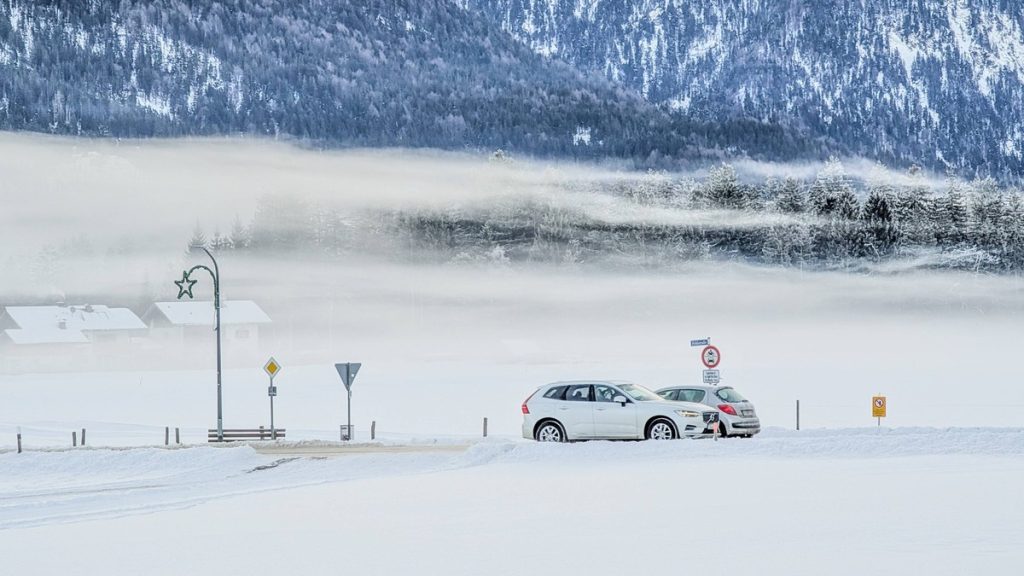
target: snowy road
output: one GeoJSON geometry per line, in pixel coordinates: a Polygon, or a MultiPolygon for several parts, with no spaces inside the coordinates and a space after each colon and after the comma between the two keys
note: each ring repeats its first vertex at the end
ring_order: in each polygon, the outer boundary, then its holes
{"type": "Polygon", "coordinates": [[[0,557],[10,574],[519,574],[525,572],[575,574],[701,573],[826,574],[1013,574],[1024,558],[1024,429],[853,429],[836,431],[772,432],[753,440],[553,445],[500,441],[477,444],[464,451],[356,454],[342,458],[262,455],[249,448],[98,450],[0,455],[0,557]],[[60,542],[62,554],[52,554],[54,542],[60,542]]]}

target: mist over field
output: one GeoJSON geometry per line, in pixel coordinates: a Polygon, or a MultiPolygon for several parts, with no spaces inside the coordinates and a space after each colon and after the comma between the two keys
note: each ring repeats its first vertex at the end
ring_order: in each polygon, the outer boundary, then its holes
{"type": "MultiPolygon", "coordinates": [[[[515,433],[517,404],[538,384],[560,378],[601,377],[636,379],[655,387],[700,379],[699,363],[687,340],[710,335],[723,350],[722,382],[736,385],[757,402],[766,425],[789,425],[795,398],[803,399],[811,425],[863,424],[865,395],[885,390],[905,425],[1017,424],[1024,403],[1016,354],[1024,311],[1024,286],[1017,275],[922,269],[897,264],[845,271],[804,265],[770,266],[722,257],[665,259],[663,250],[630,240],[627,250],[568,257],[564,245],[508,242],[502,250],[466,248],[458,238],[435,238],[436,229],[396,236],[391,232],[417,229],[422,214],[478,214],[483,224],[520,219],[522,206],[559,207],[605,227],[671,224],[726,231],[757,229],[812,217],[765,211],[703,209],[633,202],[630,195],[646,181],[671,180],[679,187],[703,175],[628,174],[585,165],[495,161],[478,156],[401,151],[317,152],[269,142],[241,140],[122,142],[7,135],[0,138],[2,304],[89,303],[128,306],[141,315],[153,301],[174,299],[181,270],[206,258],[186,255],[186,245],[198,232],[208,244],[261,221],[279,243],[268,249],[219,249],[225,299],[255,299],[274,321],[261,337],[259,354],[225,354],[233,416],[255,420],[264,410],[265,395],[237,391],[260,386],[265,355],[274,354],[306,395],[282,406],[283,419],[293,410],[306,426],[331,428],[338,415],[313,391],[337,388],[336,375],[317,367],[344,360],[366,361],[366,410],[412,432],[432,421],[438,430],[469,429],[481,412],[490,411],[497,430],[515,433]],[[980,423],[969,410],[947,411],[962,400],[961,387],[981,383],[1001,401],[980,423]],[[314,246],[290,237],[296,218],[324,218],[327,213],[339,223],[336,245],[324,241],[317,226],[314,246]],[[454,418],[446,408],[457,399],[467,409],[454,418]]],[[[14,398],[25,398],[16,412],[0,411],[0,422],[83,418],[117,422],[169,420],[203,426],[209,417],[179,393],[183,386],[202,398],[211,394],[213,332],[180,355],[155,348],[128,358],[112,354],[99,375],[36,376],[8,373],[0,381],[14,398]],[[116,388],[144,386],[147,394],[110,404],[102,414],[78,414],[74,406],[96,378],[116,388]],[[37,386],[52,387],[60,399],[32,408],[37,386]],[[187,370],[187,384],[145,370],[187,370]]],[[[201,276],[196,297],[211,298],[209,280],[201,276]]],[[[803,167],[774,167],[780,176],[803,167]]]]}

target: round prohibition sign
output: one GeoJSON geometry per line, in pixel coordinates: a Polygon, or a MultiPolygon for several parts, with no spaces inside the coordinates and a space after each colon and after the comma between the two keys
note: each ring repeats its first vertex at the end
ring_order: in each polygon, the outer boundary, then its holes
{"type": "Polygon", "coordinates": [[[709,345],[702,350],[701,355],[701,359],[706,368],[713,369],[719,365],[721,360],[721,354],[719,349],[715,346],[709,345]]]}
{"type": "Polygon", "coordinates": [[[876,398],[874,401],[875,406],[879,408],[881,408],[885,406],[885,399],[883,398],[876,398]]]}

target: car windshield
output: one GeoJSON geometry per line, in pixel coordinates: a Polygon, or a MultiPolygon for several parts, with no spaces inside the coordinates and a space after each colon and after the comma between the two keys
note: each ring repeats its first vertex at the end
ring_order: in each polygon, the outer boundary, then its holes
{"type": "Polygon", "coordinates": [[[726,402],[733,403],[747,401],[744,397],[732,388],[721,388],[716,391],[717,396],[726,402]]]}
{"type": "Polygon", "coordinates": [[[642,386],[631,384],[620,384],[616,386],[623,391],[629,397],[636,401],[660,401],[664,400],[652,391],[642,386]]]}

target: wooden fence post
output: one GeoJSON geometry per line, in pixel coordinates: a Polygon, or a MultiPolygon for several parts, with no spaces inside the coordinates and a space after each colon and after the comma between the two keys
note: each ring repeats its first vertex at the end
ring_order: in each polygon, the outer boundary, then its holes
{"type": "Polygon", "coordinates": [[[484,416],[483,421],[483,437],[486,438],[488,434],[488,418],[484,416]]]}
{"type": "Polygon", "coordinates": [[[376,421],[374,420],[375,421],[371,421],[371,440],[375,440],[375,435],[376,421]]]}

